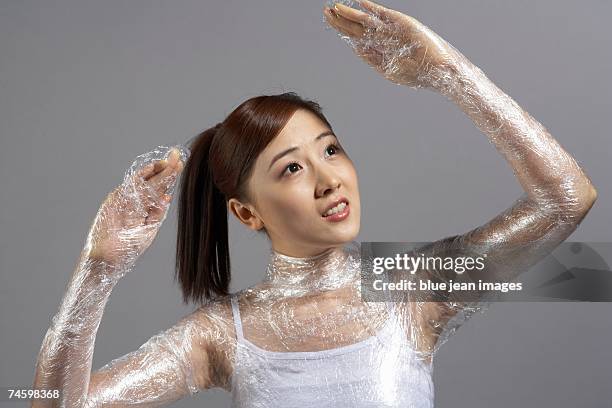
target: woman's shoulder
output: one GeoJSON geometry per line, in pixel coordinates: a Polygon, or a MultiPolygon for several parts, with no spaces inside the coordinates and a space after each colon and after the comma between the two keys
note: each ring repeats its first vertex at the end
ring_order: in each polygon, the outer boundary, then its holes
{"type": "Polygon", "coordinates": [[[259,305],[264,298],[268,297],[269,289],[264,282],[230,293],[226,295],[207,300],[198,306],[189,317],[192,320],[197,321],[204,327],[220,330],[225,332],[232,332],[234,324],[234,314],[233,307],[238,306],[240,311],[244,313],[248,310],[250,305],[259,305]]]}
{"type": "Polygon", "coordinates": [[[227,296],[227,300],[231,307],[230,299],[232,298],[236,301],[240,303],[250,303],[264,298],[268,298],[272,296],[272,292],[275,287],[269,282],[263,280],[253,285],[243,289],[234,292],[227,296]]]}
{"type": "Polygon", "coordinates": [[[227,321],[231,321],[231,298],[235,294],[228,294],[230,295],[221,296],[204,301],[193,311],[192,315],[194,319],[205,321],[208,321],[213,324],[219,324],[227,321]]]}

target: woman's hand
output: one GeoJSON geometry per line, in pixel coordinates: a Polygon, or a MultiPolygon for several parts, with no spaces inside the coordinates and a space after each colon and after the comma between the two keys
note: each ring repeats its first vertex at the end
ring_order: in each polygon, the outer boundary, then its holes
{"type": "Polygon", "coordinates": [[[106,277],[116,279],[122,277],[138,258],[151,244],[165,218],[172,197],[171,193],[178,175],[183,170],[183,163],[180,152],[177,148],[173,148],[166,159],[150,161],[150,156],[161,154],[159,150],[139,157],[126,174],[123,183],[109,193],[99,209],[88,235],[85,247],[85,260],[106,266],[104,271],[113,275],[106,277]],[[143,161],[147,164],[141,165],[143,161]]]}
{"type": "Polygon", "coordinates": [[[423,87],[438,90],[452,82],[462,61],[466,58],[443,39],[426,26],[414,18],[397,11],[387,8],[367,0],[356,0],[368,13],[337,3],[334,8],[324,7],[324,14],[327,22],[343,35],[358,55],[386,78],[395,83],[419,88],[423,87]]]}

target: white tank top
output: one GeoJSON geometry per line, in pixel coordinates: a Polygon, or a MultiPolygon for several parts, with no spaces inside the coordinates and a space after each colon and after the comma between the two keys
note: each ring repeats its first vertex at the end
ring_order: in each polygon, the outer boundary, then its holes
{"type": "Polygon", "coordinates": [[[291,407],[295,408],[308,407],[324,408],[349,407],[353,408],[378,407],[432,408],[434,400],[433,366],[417,358],[416,353],[409,345],[405,334],[395,315],[392,302],[387,302],[390,317],[376,335],[350,345],[319,351],[279,352],[262,349],[244,337],[237,299],[233,294],[231,300],[234,323],[237,335],[237,342],[232,379],[232,408],[291,407]]]}

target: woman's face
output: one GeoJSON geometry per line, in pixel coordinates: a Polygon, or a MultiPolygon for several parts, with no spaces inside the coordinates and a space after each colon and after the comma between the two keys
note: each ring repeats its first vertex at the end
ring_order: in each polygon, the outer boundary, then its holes
{"type": "Polygon", "coordinates": [[[255,230],[265,228],[275,250],[285,255],[301,257],[316,255],[331,247],[342,245],[355,239],[360,229],[360,202],[357,175],[354,165],[331,131],[316,115],[305,109],[297,110],[284,128],[257,158],[248,185],[249,203],[241,203],[234,198],[229,201],[230,210],[245,224],[255,230]],[[327,209],[341,199],[349,204],[335,215],[323,216],[327,209]]]}

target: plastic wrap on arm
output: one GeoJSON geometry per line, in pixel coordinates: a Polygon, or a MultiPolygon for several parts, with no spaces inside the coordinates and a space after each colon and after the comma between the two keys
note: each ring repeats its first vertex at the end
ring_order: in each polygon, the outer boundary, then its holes
{"type": "Polygon", "coordinates": [[[203,309],[198,309],[172,327],[153,336],[138,349],[112,361],[92,373],[89,385],[86,406],[95,407],[117,404],[133,406],[160,406],[193,394],[210,386],[212,380],[207,373],[208,363],[207,344],[211,327],[203,309]]]}
{"type": "Polygon", "coordinates": [[[193,362],[205,359],[206,354],[199,350],[203,337],[199,322],[201,315],[195,312],[171,328],[154,336],[139,349],[110,363],[90,376],[96,335],[105,306],[114,287],[121,278],[132,269],[137,259],[150,245],[166,216],[176,177],[180,173],[187,151],[180,147],[171,150],[164,146],[138,157],[125,176],[123,183],[111,192],[103,202],[88,233],[84,248],[68,285],[59,310],[52,319],[38,356],[34,388],[60,389],[61,397],[56,400],[34,400],[33,406],[46,406],[77,407],[116,404],[153,405],[174,400],[197,390],[197,384],[206,384],[205,377],[194,375],[193,362]]]}
{"type": "MultiPolygon", "coordinates": [[[[596,191],[588,177],[577,162],[549,133],[544,127],[497,86],[477,67],[455,48],[426,26],[412,17],[367,0],[354,1],[341,1],[335,12],[326,12],[327,21],[364,61],[389,80],[397,84],[426,89],[439,93],[457,105],[485,135],[511,167],[524,192],[511,206],[488,222],[463,234],[445,238],[415,252],[433,256],[458,256],[469,253],[487,256],[487,266],[482,272],[465,274],[464,279],[474,281],[481,279],[509,281],[547,255],[576,229],[595,201],[596,191]]],[[[469,303],[448,294],[445,301],[431,302],[417,302],[406,298],[402,306],[404,321],[409,322],[412,341],[419,349],[428,350],[433,354],[466,319],[487,306],[492,293],[482,293],[482,297],[469,303]]],[[[420,271],[442,281],[449,278],[434,270],[420,271]]],[[[331,7],[337,2],[326,2],[331,7]]]]}

